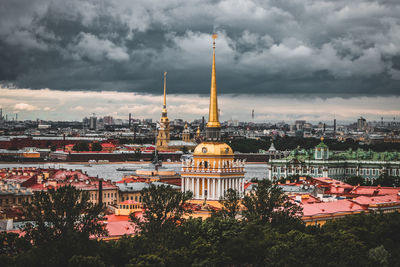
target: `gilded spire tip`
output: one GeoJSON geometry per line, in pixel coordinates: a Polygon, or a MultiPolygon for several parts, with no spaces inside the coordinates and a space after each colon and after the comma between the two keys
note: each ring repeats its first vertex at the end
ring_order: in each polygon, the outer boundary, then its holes
{"type": "Polygon", "coordinates": [[[211,81],[210,101],[209,112],[209,120],[207,124],[207,127],[214,127],[219,128],[220,126],[218,115],[218,109],[217,92],[216,77],[215,56],[215,39],[217,38],[217,34],[213,34],[212,36],[213,42],[213,51],[211,81]]]}
{"type": "Polygon", "coordinates": [[[163,109],[163,114],[165,114],[165,117],[167,113],[166,108],[166,80],[167,72],[164,72],[164,94],[163,109]]]}

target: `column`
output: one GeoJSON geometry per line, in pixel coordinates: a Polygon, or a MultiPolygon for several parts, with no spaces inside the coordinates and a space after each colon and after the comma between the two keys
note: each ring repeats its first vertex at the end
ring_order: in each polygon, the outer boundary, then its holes
{"type": "Polygon", "coordinates": [[[193,193],[193,197],[195,197],[195,193],[194,182],[194,178],[189,179],[191,180],[191,192],[193,193]]]}
{"type": "Polygon", "coordinates": [[[184,179],[185,178],[181,177],[181,192],[184,192],[185,191],[184,184],[184,179]]]}
{"type": "Polygon", "coordinates": [[[217,191],[216,198],[219,199],[221,195],[221,180],[219,177],[218,182],[218,187],[217,191]]]}
{"type": "Polygon", "coordinates": [[[199,199],[200,191],[199,193],[200,189],[199,186],[200,178],[196,178],[196,199],[199,199]]]}
{"type": "Polygon", "coordinates": [[[210,181],[210,189],[211,199],[215,199],[215,184],[214,179],[213,177],[210,181]]]}
{"type": "Polygon", "coordinates": [[[217,196],[217,182],[215,178],[213,178],[213,199],[215,200],[217,196]]]}
{"type": "Polygon", "coordinates": [[[233,179],[233,183],[235,184],[235,190],[239,192],[239,189],[237,187],[237,179],[236,177],[234,181],[233,179]]]}
{"type": "Polygon", "coordinates": [[[210,187],[210,180],[208,177],[207,182],[207,199],[210,199],[211,188],[210,187]]]}
{"type": "Polygon", "coordinates": [[[205,199],[205,178],[201,178],[202,180],[202,197],[201,195],[202,199],[205,199]]]}

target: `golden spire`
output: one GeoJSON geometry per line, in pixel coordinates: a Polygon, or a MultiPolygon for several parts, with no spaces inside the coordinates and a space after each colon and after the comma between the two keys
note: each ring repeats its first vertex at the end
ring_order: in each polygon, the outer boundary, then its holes
{"type": "Polygon", "coordinates": [[[218,107],[217,94],[216,77],[215,56],[215,39],[217,38],[217,34],[213,34],[212,36],[213,40],[213,58],[212,67],[211,88],[210,96],[209,113],[209,119],[207,125],[208,128],[219,128],[221,127],[218,116],[218,107]]]}
{"type": "Polygon", "coordinates": [[[164,72],[164,99],[162,113],[164,117],[167,116],[166,103],[166,78],[167,72],[164,72]]]}

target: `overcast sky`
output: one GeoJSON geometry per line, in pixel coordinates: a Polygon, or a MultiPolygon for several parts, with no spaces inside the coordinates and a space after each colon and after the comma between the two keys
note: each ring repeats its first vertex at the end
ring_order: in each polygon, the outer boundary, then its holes
{"type": "Polygon", "coordinates": [[[109,114],[124,116],[131,111],[136,117],[159,117],[160,112],[163,72],[168,71],[168,84],[170,116],[181,117],[188,120],[207,115],[207,97],[210,86],[211,56],[211,33],[217,32],[217,82],[223,118],[228,119],[250,120],[251,109],[255,109],[258,121],[306,119],[314,121],[330,120],[335,116],[344,120],[355,120],[360,114],[370,119],[400,116],[400,0],[290,0],[227,0],[223,1],[153,0],[134,1],[130,0],[6,0],[0,3],[0,105],[10,113],[19,112],[24,118],[78,119],[93,112],[101,116],[109,114]]]}

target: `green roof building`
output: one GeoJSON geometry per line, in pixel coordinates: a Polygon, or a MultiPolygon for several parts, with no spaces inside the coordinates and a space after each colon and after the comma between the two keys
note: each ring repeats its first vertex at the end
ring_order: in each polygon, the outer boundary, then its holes
{"type": "Polygon", "coordinates": [[[355,150],[350,149],[346,151],[338,152],[329,151],[329,147],[325,144],[321,137],[321,143],[317,145],[314,149],[294,149],[287,157],[280,159],[270,159],[269,178],[273,180],[284,178],[294,175],[317,177],[329,177],[341,180],[347,177],[354,176],[361,176],[368,180],[375,179],[384,174],[394,176],[400,176],[400,152],[383,152],[365,151],[361,149],[355,150]]]}

